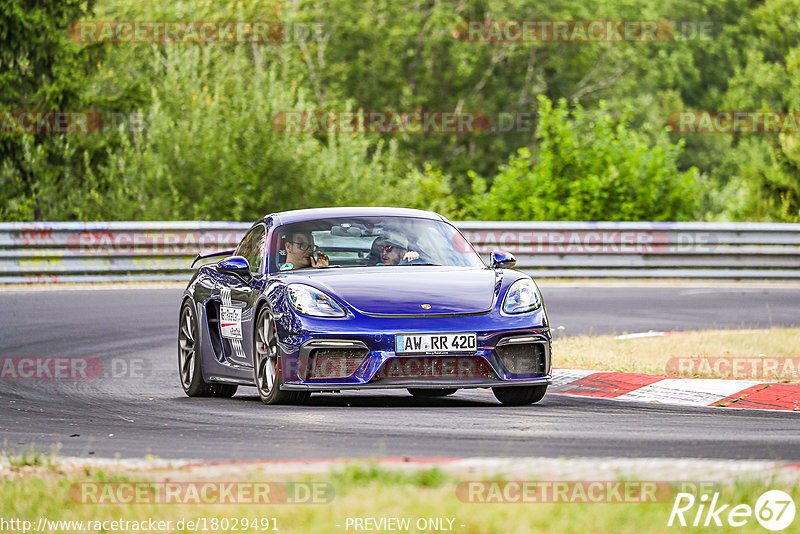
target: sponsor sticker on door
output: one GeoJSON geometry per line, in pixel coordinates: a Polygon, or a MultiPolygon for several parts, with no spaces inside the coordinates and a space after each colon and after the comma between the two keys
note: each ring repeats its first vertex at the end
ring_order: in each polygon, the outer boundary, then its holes
{"type": "Polygon", "coordinates": [[[220,309],[220,317],[221,335],[225,338],[241,340],[242,339],[241,316],[241,309],[236,307],[230,307],[222,306],[220,309]]]}

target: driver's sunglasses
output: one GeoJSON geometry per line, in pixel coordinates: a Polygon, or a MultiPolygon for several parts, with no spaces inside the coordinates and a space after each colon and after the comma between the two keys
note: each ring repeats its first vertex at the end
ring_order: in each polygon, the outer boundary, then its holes
{"type": "Polygon", "coordinates": [[[314,245],[310,243],[300,242],[290,242],[299,248],[300,250],[304,252],[312,248],[314,245]]]}
{"type": "Polygon", "coordinates": [[[392,252],[392,250],[396,247],[393,245],[383,245],[378,248],[382,251],[388,252],[392,252]]]}

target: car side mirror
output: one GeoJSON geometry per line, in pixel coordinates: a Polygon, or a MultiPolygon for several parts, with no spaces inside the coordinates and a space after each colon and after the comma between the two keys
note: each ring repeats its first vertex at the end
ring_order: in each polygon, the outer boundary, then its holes
{"type": "Polygon", "coordinates": [[[493,269],[504,268],[513,268],[516,264],[516,260],[513,254],[503,251],[491,251],[491,266],[493,269]]]}
{"type": "Polygon", "coordinates": [[[242,256],[231,256],[218,262],[216,269],[221,273],[235,276],[245,281],[249,280],[251,278],[250,267],[248,260],[242,256]]]}

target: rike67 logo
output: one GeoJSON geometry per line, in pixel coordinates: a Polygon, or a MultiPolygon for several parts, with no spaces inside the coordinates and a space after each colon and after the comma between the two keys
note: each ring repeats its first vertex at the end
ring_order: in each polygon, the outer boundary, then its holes
{"type": "Polygon", "coordinates": [[[720,494],[716,491],[710,498],[709,494],[702,494],[699,499],[689,493],[678,493],[668,520],[667,526],[679,525],[684,527],[688,526],[697,527],[721,527],[726,524],[732,527],[742,527],[751,523],[753,516],[763,528],[772,531],[782,531],[791,525],[795,517],[796,512],[795,503],[790,495],[780,490],[768,490],[758,498],[754,507],[747,504],[740,504],[734,505],[720,502],[720,494]]]}

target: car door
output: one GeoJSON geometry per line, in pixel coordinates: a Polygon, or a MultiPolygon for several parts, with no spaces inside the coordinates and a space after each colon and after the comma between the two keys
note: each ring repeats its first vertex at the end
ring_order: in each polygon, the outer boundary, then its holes
{"type": "Polygon", "coordinates": [[[252,368],[252,349],[254,309],[259,294],[264,285],[264,266],[266,230],[264,224],[259,224],[248,232],[237,248],[235,254],[246,258],[251,267],[251,276],[248,281],[232,275],[223,275],[219,278],[218,291],[220,302],[219,324],[225,362],[233,366],[243,368],[252,368]]]}

